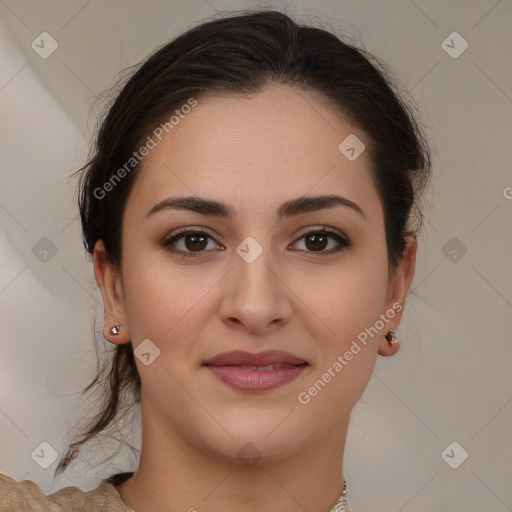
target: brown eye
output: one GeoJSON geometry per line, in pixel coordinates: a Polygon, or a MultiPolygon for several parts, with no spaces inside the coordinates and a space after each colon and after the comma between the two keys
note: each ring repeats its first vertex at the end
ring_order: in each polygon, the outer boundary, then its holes
{"type": "MultiPolygon", "coordinates": [[[[209,241],[215,242],[213,238],[204,231],[189,229],[178,233],[163,241],[162,246],[167,250],[185,257],[189,257],[200,256],[204,253],[210,252],[207,248],[209,241]]],[[[214,248],[218,248],[223,249],[218,244],[214,243],[214,248]]]]}
{"type": "Polygon", "coordinates": [[[311,234],[306,237],[306,246],[313,251],[319,250],[323,250],[327,245],[328,239],[329,237],[322,234],[311,234]]]}
{"type": "Polygon", "coordinates": [[[336,253],[351,245],[347,238],[336,232],[325,229],[310,231],[302,235],[295,244],[297,244],[301,241],[304,240],[305,249],[300,249],[310,253],[317,253],[320,255],[328,255],[336,253]],[[334,241],[336,243],[328,249],[330,250],[324,250],[330,245],[330,241],[334,241]]]}
{"type": "Polygon", "coordinates": [[[190,234],[183,237],[184,239],[185,246],[188,250],[195,251],[201,251],[206,247],[207,243],[207,237],[200,234],[190,234]]]}

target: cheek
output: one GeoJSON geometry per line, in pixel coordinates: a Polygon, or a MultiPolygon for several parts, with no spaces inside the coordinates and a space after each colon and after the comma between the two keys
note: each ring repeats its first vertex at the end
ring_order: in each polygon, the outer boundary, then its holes
{"type": "Polygon", "coordinates": [[[202,309],[207,302],[205,299],[208,293],[215,285],[218,278],[205,268],[201,273],[196,269],[188,268],[184,265],[174,265],[160,252],[134,251],[132,257],[127,257],[123,263],[125,271],[125,302],[134,348],[144,339],[149,338],[161,349],[172,347],[173,351],[179,351],[182,346],[190,345],[187,341],[200,326],[201,319],[206,319],[206,314],[202,309]]]}
{"type": "MultiPolygon", "coordinates": [[[[375,363],[379,341],[382,337],[380,315],[384,313],[387,285],[387,262],[384,246],[381,250],[377,247],[375,251],[367,251],[358,258],[347,258],[346,265],[341,265],[331,269],[330,274],[316,280],[318,284],[306,302],[310,311],[307,317],[311,320],[310,332],[318,347],[317,367],[309,382],[313,387],[310,391],[315,394],[314,406],[331,416],[333,421],[341,414],[349,411],[366,387],[375,363]],[[333,403],[337,404],[336,408],[332,408],[333,403]]],[[[307,293],[305,287],[301,293],[307,293]]]]}
{"type": "Polygon", "coordinates": [[[378,255],[378,251],[372,255],[350,256],[339,265],[327,267],[307,276],[294,283],[294,289],[299,297],[303,298],[309,309],[309,313],[305,312],[309,317],[316,317],[324,322],[325,335],[332,340],[346,341],[350,337],[356,336],[364,328],[373,325],[383,311],[386,296],[388,280],[387,271],[387,261],[384,254],[378,255]]]}
{"type": "Polygon", "coordinates": [[[379,341],[383,335],[377,323],[384,312],[387,278],[387,268],[376,263],[372,270],[364,266],[364,271],[356,272],[352,267],[351,272],[338,272],[339,279],[335,282],[326,283],[325,293],[315,293],[308,305],[323,322],[319,323],[309,314],[315,325],[322,325],[321,330],[325,335],[320,335],[319,327],[310,328],[318,347],[316,367],[302,392],[300,404],[308,403],[307,407],[313,418],[322,416],[326,426],[331,425],[348,414],[367,386],[375,363],[379,341]]]}

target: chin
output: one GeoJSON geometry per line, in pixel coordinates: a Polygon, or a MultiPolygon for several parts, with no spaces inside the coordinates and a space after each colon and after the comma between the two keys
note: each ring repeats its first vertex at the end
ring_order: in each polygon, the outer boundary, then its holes
{"type": "Polygon", "coordinates": [[[222,435],[212,440],[211,430],[203,440],[208,446],[208,450],[214,452],[231,463],[235,463],[250,467],[257,464],[261,466],[265,463],[273,463],[300,451],[302,446],[308,444],[308,440],[304,436],[307,429],[301,428],[296,428],[288,418],[283,420],[287,414],[270,415],[265,418],[257,417],[253,414],[238,419],[240,421],[228,421],[222,424],[228,425],[227,429],[231,436],[224,431],[222,435]]]}
{"type": "Polygon", "coordinates": [[[282,438],[270,441],[263,435],[258,438],[247,439],[244,435],[240,437],[236,436],[230,441],[229,446],[215,447],[218,455],[226,459],[229,463],[238,465],[249,468],[257,465],[261,467],[268,464],[272,464],[291,455],[296,451],[293,446],[285,444],[282,438]]]}

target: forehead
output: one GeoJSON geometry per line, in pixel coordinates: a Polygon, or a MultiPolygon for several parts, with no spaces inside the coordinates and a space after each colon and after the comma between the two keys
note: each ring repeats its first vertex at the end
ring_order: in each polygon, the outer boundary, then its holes
{"type": "Polygon", "coordinates": [[[369,156],[365,150],[354,160],[349,160],[338,146],[347,139],[364,141],[365,136],[333,108],[328,106],[311,93],[279,84],[253,94],[243,95],[206,96],[197,100],[197,105],[186,114],[181,115],[178,122],[156,145],[144,160],[133,187],[129,204],[130,213],[140,218],[155,204],[171,195],[195,195],[220,200],[234,206],[235,210],[248,209],[266,210],[296,196],[338,193],[365,207],[365,211],[380,208],[380,202],[371,178],[369,156]]]}

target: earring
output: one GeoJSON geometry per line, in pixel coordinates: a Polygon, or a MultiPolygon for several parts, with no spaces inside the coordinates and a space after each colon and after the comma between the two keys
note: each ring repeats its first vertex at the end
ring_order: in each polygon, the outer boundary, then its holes
{"type": "Polygon", "coordinates": [[[398,341],[396,335],[394,331],[390,330],[385,336],[387,341],[391,344],[395,344],[399,342],[398,341]]]}
{"type": "Polygon", "coordinates": [[[113,335],[118,335],[120,332],[120,328],[119,324],[117,324],[110,329],[110,333],[113,335]]]}

